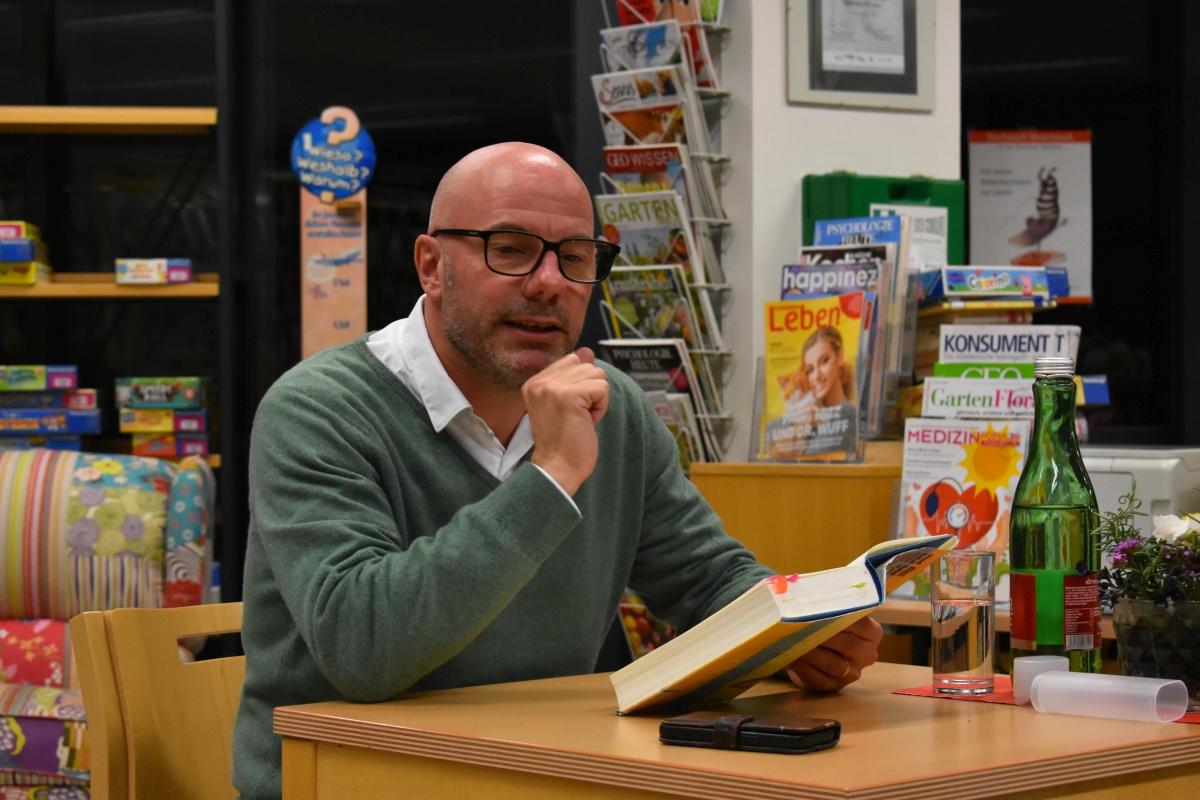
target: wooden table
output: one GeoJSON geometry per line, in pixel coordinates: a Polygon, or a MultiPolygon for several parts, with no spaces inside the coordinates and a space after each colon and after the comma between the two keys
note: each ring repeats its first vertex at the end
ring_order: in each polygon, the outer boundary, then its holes
{"type": "Polygon", "coordinates": [[[1200,725],[1138,723],[1039,714],[1031,708],[894,695],[889,692],[930,680],[928,668],[878,663],[856,684],[837,695],[809,695],[777,682],[762,682],[734,704],[750,713],[787,713],[838,718],[843,724],[842,741],[833,750],[803,755],[778,755],[664,746],[657,741],[658,716],[616,716],[608,676],[601,674],[422,693],[379,705],[332,702],[277,708],[274,729],[284,737],[284,799],[373,797],[538,798],[622,798],[673,795],[712,798],[968,798],[1020,791],[1020,797],[1195,798],[1200,787],[1200,725]]]}

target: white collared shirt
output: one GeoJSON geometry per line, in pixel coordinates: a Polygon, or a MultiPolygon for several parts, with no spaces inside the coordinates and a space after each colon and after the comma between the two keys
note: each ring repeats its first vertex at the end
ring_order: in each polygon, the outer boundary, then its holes
{"type": "MultiPolygon", "coordinates": [[[[528,414],[522,417],[506,448],[500,442],[486,422],[474,413],[472,406],[447,373],[430,340],[424,319],[422,295],[418,300],[409,316],[395,321],[367,337],[367,347],[422,403],[436,432],[440,433],[444,430],[486,470],[501,482],[510,476],[534,444],[528,414]]],[[[569,499],[569,495],[546,471],[538,467],[569,499]]]]}

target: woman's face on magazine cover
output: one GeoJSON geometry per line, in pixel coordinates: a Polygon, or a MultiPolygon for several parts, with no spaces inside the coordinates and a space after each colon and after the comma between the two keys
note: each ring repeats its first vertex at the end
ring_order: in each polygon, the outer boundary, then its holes
{"type": "Polygon", "coordinates": [[[824,406],[833,406],[844,402],[845,398],[841,383],[843,360],[840,352],[834,349],[826,338],[820,337],[804,355],[805,372],[815,398],[824,406]]]}

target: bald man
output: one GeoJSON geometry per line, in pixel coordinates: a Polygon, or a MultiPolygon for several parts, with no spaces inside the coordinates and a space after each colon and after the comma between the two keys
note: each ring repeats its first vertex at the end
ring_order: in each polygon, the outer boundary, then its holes
{"type": "MultiPolygon", "coordinates": [[[[284,374],[263,398],[254,422],[250,451],[250,523],[245,571],[243,641],[248,658],[234,745],[234,783],[246,799],[280,796],[280,741],[271,731],[272,710],[279,705],[338,699],[380,702],[403,692],[591,672],[626,585],[636,589],[657,613],[681,629],[701,621],[770,573],[732,538],[680,470],[675,443],[636,384],[576,345],[592,289],[611,269],[617,248],[595,238],[590,194],[576,173],[557,155],[537,146],[507,142],[470,153],[445,174],[433,198],[428,233],[415,241],[415,261],[424,293],[409,316],[350,344],[321,352],[284,374]]],[[[819,690],[838,690],[874,661],[881,630],[867,618],[791,666],[795,683],[819,690]]]]}

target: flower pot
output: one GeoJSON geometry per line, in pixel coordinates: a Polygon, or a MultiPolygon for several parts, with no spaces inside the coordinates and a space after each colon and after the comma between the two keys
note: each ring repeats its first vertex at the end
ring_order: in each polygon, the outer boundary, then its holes
{"type": "Polygon", "coordinates": [[[1121,671],[1124,675],[1147,677],[1180,679],[1186,684],[1189,697],[1189,711],[1200,711],[1200,602],[1182,602],[1163,607],[1146,600],[1122,598],[1114,606],[1114,620],[1121,671]]]}

